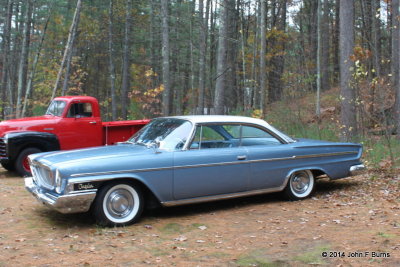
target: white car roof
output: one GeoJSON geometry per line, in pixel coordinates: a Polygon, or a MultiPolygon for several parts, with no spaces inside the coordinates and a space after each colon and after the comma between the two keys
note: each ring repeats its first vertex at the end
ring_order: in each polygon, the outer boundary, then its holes
{"type": "Polygon", "coordinates": [[[265,121],[261,119],[254,118],[242,116],[220,115],[189,115],[187,116],[173,116],[172,118],[182,119],[190,121],[194,124],[201,123],[211,123],[224,122],[231,123],[249,123],[259,125],[264,127],[270,130],[288,142],[295,142],[295,140],[283,133],[278,130],[269,124],[265,121]]]}
{"type": "Polygon", "coordinates": [[[175,118],[178,118],[188,120],[194,123],[199,123],[220,122],[233,122],[238,123],[240,122],[258,124],[264,126],[270,125],[265,121],[260,119],[248,117],[241,116],[221,115],[189,115],[187,116],[175,116],[175,118]]]}

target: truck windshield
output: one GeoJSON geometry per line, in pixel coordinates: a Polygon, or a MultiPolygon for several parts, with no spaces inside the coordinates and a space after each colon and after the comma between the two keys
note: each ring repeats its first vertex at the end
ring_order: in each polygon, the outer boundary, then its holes
{"type": "Polygon", "coordinates": [[[46,115],[61,116],[63,112],[67,102],[58,100],[56,101],[52,101],[48,108],[46,112],[46,115]]]}
{"type": "Polygon", "coordinates": [[[160,149],[169,150],[178,150],[182,149],[187,139],[190,135],[192,128],[192,124],[188,121],[180,119],[172,118],[161,118],[152,120],[149,124],[144,127],[132,137],[127,141],[139,145],[144,145],[148,147],[155,145],[160,149]]]}

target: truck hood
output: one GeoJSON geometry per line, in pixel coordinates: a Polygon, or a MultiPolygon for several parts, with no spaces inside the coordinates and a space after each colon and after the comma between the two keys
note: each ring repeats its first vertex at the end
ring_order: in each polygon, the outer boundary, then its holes
{"type": "Polygon", "coordinates": [[[42,116],[33,117],[25,118],[8,120],[0,122],[0,136],[3,136],[5,133],[14,131],[35,130],[43,130],[46,126],[55,124],[61,118],[55,116],[49,115],[46,115],[42,116]]]}

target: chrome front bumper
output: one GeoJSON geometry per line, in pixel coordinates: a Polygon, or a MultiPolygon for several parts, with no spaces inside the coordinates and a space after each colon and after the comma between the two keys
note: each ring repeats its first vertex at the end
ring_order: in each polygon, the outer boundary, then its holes
{"type": "Polygon", "coordinates": [[[43,192],[40,187],[35,184],[31,176],[25,179],[25,188],[37,198],[39,202],[43,203],[45,205],[62,213],[76,213],[85,212],[89,211],[91,205],[96,196],[96,192],[86,192],[78,193],[67,195],[54,195],[47,192],[43,192]]]}
{"type": "Polygon", "coordinates": [[[351,176],[358,175],[362,173],[366,170],[366,168],[364,164],[360,164],[358,165],[354,165],[350,167],[349,172],[351,176]]]}

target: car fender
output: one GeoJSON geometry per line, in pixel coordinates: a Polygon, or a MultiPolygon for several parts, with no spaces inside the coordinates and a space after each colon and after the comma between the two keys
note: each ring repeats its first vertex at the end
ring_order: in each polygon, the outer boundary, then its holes
{"type": "Polygon", "coordinates": [[[43,151],[51,151],[60,150],[60,144],[58,138],[55,134],[45,132],[27,131],[22,131],[20,132],[11,132],[6,134],[4,139],[6,143],[6,152],[10,160],[13,160],[17,158],[20,152],[24,149],[28,147],[35,147],[43,151]]]}
{"type": "MultiPolygon", "coordinates": [[[[159,202],[172,199],[172,187],[168,188],[165,186],[159,186],[158,189],[163,188],[160,190],[156,190],[156,185],[138,173],[115,173],[113,174],[101,175],[93,176],[73,177],[68,179],[66,186],[66,194],[73,192],[86,190],[90,188],[90,190],[97,190],[105,183],[118,180],[125,181],[130,181],[138,183],[145,187],[154,195],[159,202]],[[81,190],[78,188],[82,188],[81,190]]],[[[163,179],[158,179],[162,183],[163,179]]]]}

